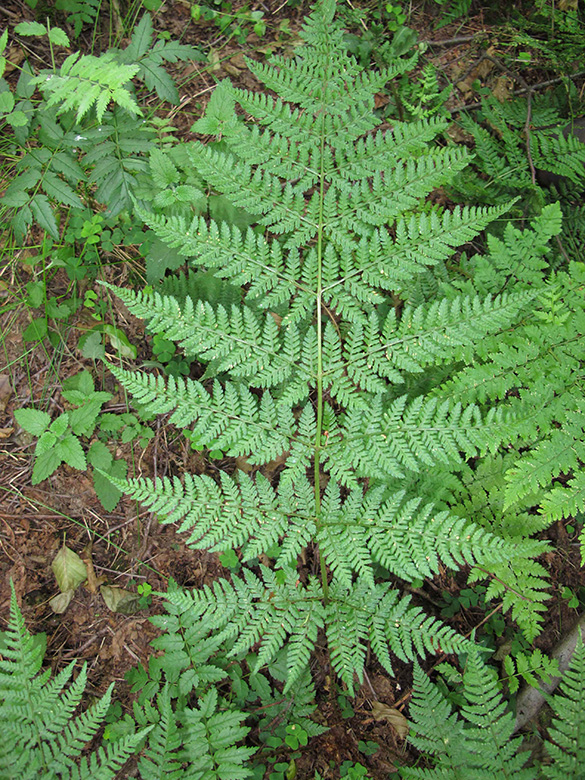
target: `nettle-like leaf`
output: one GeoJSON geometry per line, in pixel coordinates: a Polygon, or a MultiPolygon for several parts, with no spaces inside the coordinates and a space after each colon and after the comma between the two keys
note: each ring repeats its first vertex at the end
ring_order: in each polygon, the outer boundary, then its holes
{"type": "MultiPolygon", "coordinates": [[[[442,209],[424,203],[434,188],[454,180],[469,161],[466,151],[432,144],[447,122],[433,117],[378,132],[373,97],[389,80],[407,71],[415,61],[396,58],[383,72],[365,71],[348,55],[333,1],[325,0],[310,14],[302,34],[305,44],[293,58],[275,57],[267,65],[249,61],[250,69],[277,97],[240,90],[222,81],[195,131],[221,134],[222,145],[194,142],[184,149],[196,175],[250,218],[237,225],[182,208],[162,214],[136,209],[155,234],[189,263],[237,292],[227,302],[187,289],[187,280],[136,293],[109,287],[155,333],[204,365],[197,379],[155,376],[111,366],[116,377],[149,414],[170,414],[170,423],[185,429],[193,445],[237,460],[214,476],[179,475],[161,480],[114,480],[116,486],[143,502],[165,522],[176,522],[194,547],[222,551],[241,547],[242,573],[202,590],[168,595],[175,606],[194,611],[215,636],[231,642],[234,656],[258,645],[257,668],[269,663],[286,644],[289,687],[305,668],[320,632],[326,636],[332,667],[351,691],[363,675],[368,645],[389,672],[393,655],[405,660],[430,652],[468,649],[469,643],[426,613],[389,583],[390,573],[410,582],[432,575],[442,566],[504,566],[511,560],[529,560],[543,548],[496,532],[434,505],[410,487],[432,469],[451,476],[468,459],[492,456],[533,424],[534,408],[520,400],[509,409],[487,408],[474,397],[465,402],[439,387],[447,375],[455,379],[491,346],[498,347],[517,320],[527,318],[537,292],[525,285],[515,292],[480,294],[470,283],[462,293],[451,279],[447,262],[456,249],[503,215],[507,207],[442,209]],[[251,123],[235,113],[237,104],[251,123]],[[441,284],[427,283],[435,273],[441,284]],[[433,296],[418,293],[432,286],[433,296]]],[[[161,185],[171,189],[178,180],[174,156],[152,155],[151,166],[161,185]]],[[[519,240],[509,233],[503,244],[519,240]]]]}

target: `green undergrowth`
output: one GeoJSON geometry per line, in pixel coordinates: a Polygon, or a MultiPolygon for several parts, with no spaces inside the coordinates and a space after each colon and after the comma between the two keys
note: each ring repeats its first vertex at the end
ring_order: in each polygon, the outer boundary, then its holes
{"type": "MultiPolygon", "coordinates": [[[[96,493],[107,511],[126,493],[176,529],[193,549],[217,553],[230,574],[194,590],[170,583],[149,662],[127,674],[135,701],[131,712],[107,695],[85,707],[86,670],[68,666],[54,677],[42,669],[43,639],[28,635],[13,592],[9,625],[0,645],[0,705],[11,724],[0,758],[6,777],[117,777],[130,765],[140,778],[294,778],[308,743],[327,731],[312,670],[325,662],[327,685],[344,717],[354,717],[353,700],[372,667],[393,678],[397,662],[414,664],[415,694],[407,716],[390,708],[389,723],[420,752],[419,764],[399,770],[402,777],[556,777],[582,762],[581,711],[582,645],[552,705],[554,721],[540,766],[522,749],[507,696],[551,678],[558,667],[534,645],[544,623],[550,591],[544,554],[552,549],[546,533],[554,522],[569,521],[579,530],[583,501],[584,266],[578,250],[583,223],[576,195],[583,183],[583,151],[576,139],[539,129],[526,139],[527,102],[483,103],[480,113],[459,119],[474,149],[448,142],[447,95],[433,67],[423,68],[414,87],[409,77],[419,58],[412,35],[400,41],[401,5],[390,4],[397,37],[385,48],[382,69],[363,68],[369,57],[346,35],[331,0],[324,1],[307,17],[296,55],[247,63],[265,91],[249,92],[221,80],[192,130],[199,140],[180,141],[169,121],[147,110],[146,93],[176,104],[178,91],[162,64],[201,57],[198,50],[155,35],[149,12],[136,23],[127,46],[96,55],[70,54],[37,73],[24,64],[16,87],[0,81],[11,180],[0,201],[13,244],[29,251],[17,269],[13,312],[24,305],[33,313],[23,341],[53,353],[55,374],[66,353],[74,315],[83,317],[83,333],[73,347],[87,367],[62,382],[59,414],[38,403],[15,411],[15,422],[35,443],[31,481],[40,484],[62,466],[91,471],[96,493]],[[156,415],[212,467],[194,475],[175,468],[165,479],[129,476],[116,444],[148,445],[156,415]],[[427,583],[449,571],[468,584],[455,595],[446,592],[436,610],[424,596],[427,583]],[[469,606],[492,614],[476,637],[463,636],[447,621],[469,606]],[[144,320],[151,354],[139,353],[117,316],[121,310],[144,320]],[[135,411],[108,408],[114,394],[102,388],[106,370],[134,398],[135,411]],[[512,627],[500,677],[488,662],[503,633],[502,624],[512,627]],[[452,656],[432,683],[420,665],[439,654],[452,656]],[[123,251],[144,257],[144,274],[127,274],[123,251]],[[375,95],[388,88],[395,99],[384,116],[375,109],[375,95]],[[553,190],[542,187],[535,169],[564,176],[553,190]],[[378,127],[394,111],[391,128],[378,127]]],[[[53,53],[70,44],[64,29],[31,21],[16,27],[18,35],[45,35],[53,53]]],[[[363,759],[329,767],[341,777],[365,777],[377,743],[360,742],[363,759]]],[[[563,106],[534,101],[530,109],[537,123],[562,125],[563,106]]],[[[150,590],[142,588],[142,607],[149,607],[150,590]]]]}

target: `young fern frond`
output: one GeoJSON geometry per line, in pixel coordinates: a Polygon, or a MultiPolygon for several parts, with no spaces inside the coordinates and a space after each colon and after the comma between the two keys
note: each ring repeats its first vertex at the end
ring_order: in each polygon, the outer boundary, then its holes
{"type": "Polygon", "coordinates": [[[3,725],[3,737],[0,743],[0,775],[7,780],[24,780],[68,778],[74,779],[113,778],[134,752],[150,729],[146,729],[103,747],[78,761],[82,752],[103,723],[110,704],[113,684],[102,698],[88,710],[76,716],[74,714],[81,701],[86,686],[86,668],[84,664],[75,681],[71,682],[75,661],[68,665],[55,677],[51,679],[50,670],[40,671],[44,652],[42,644],[27,631],[12,588],[10,618],[0,659],[0,720],[3,725]]]}
{"type": "Polygon", "coordinates": [[[198,448],[218,449],[258,467],[249,474],[175,478],[161,481],[133,480],[115,483],[190,535],[190,544],[215,551],[242,548],[243,574],[199,592],[168,597],[193,610],[239,653],[259,643],[258,666],[269,662],[286,645],[290,687],[300,676],[321,631],[327,637],[332,665],[350,690],[363,675],[367,642],[386,669],[391,670],[390,652],[405,660],[440,648],[447,652],[468,644],[380,579],[381,567],[410,581],[433,574],[442,565],[502,563],[535,552],[447,512],[435,512],[427,501],[403,501],[402,486],[431,467],[454,471],[468,458],[481,456],[517,439],[519,428],[528,426],[526,407],[484,410],[477,403],[430,395],[436,376],[451,371],[453,380],[521,317],[527,314],[535,293],[526,287],[514,292],[455,290],[445,263],[458,245],[471,240],[507,207],[442,209],[422,203],[435,186],[452,180],[467,163],[467,152],[429,145],[445,123],[431,118],[378,133],[373,94],[393,74],[405,72],[411,62],[397,59],[386,73],[365,75],[347,52],[332,0],[318,4],[303,31],[305,44],[293,58],[250,67],[279,97],[248,93],[221,82],[194,131],[221,135],[223,147],[191,143],[187,150],[196,172],[256,222],[247,230],[196,215],[137,211],[159,238],[189,260],[188,265],[242,290],[228,306],[185,292],[159,289],[136,294],[111,288],[152,329],[207,366],[200,380],[150,377],[113,367],[115,376],[150,413],[167,413],[198,448]],[[446,282],[433,301],[410,302],[411,290],[432,269],[446,282]],[[300,555],[316,556],[311,570],[296,572],[300,555]],[[276,568],[255,566],[255,559],[269,553],[276,568]],[[235,113],[236,102],[254,122],[253,128],[235,113]],[[428,384],[417,386],[411,377],[428,373],[428,384]]]}
{"type": "Polygon", "coordinates": [[[526,766],[531,752],[522,747],[522,737],[514,737],[514,716],[507,706],[498,684],[496,671],[481,662],[476,650],[470,653],[462,678],[461,692],[464,700],[460,715],[454,713],[451,703],[438,686],[433,684],[416,663],[414,670],[414,694],[410,704],[411,733],[408,740],[429,760],[431,768],[405,767],[400,770],[401,777],[412,780],[465,780],[471,777],[481,780],[497,780],[516,777],[522,780],[581,778],[585,764],[585,719],[583,711],[583,698],[585,694],[585,648],[580,636],[568,670],[564,674],[558,694],[547,697],[554,718],[544,745],[547,756],[539,767],[526,766]]]}
{"type": "Polygon", "coordinates": [[[536,780],[537,774],[534,768],[525,766],[529,755],[526,751],[521,751],[522,738],[512,738],[515,718],[506,708],[497,680],[495,671],[481,662],[475,650],[469,655],[463,677],[463,695],[465,700],[459,717],[453,713],[450,703],[419,667],[415,665],[415,693],[409,709],[414,733],[409,736],[409,742],[432,758],[433,768],[401,768],[400,773],[404,779],[437,780],[466,780],[472,777],[478,780],[500,780],[504,779],[536,780]]]}

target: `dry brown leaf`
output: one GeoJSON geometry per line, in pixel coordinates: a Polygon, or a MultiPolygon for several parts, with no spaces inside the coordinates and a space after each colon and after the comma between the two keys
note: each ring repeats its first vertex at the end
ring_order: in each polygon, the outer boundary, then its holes
{"type": "Polygon", "coordinates": [[[409,729],[409,725],[405,716],[398,710],[375,700],[372,704],[372,712],[373,716],[376,721],[386,720],[394,729],[400,739],[405,739],[408,734],[409,729]]]}
{"type": "Polygon", "coordinates": [[[82,560],[79,555],[65,545],[63,545],[53,560],[51,566],[59,587],[63,593],[69,590],[73,591],[87,579],[87,569],[85,564],[82,560]]]}
{"type": "Polygon", "coordinates": [[[221,59],[218,51],[212,48],[211,48],[208,54],[209,70],[214,72],[220,70],[221,64],[221,59]]]}
{"type": "Polygon", "coordinates": [[[14,428],[0,428],[0,439],[5,439],[9,437],[14,432],[14,428]]]}
{"type": "Polygon", "coordinates": [[[5,68],[5,72],[8,73],[15,69],[23,62],[25,58],[25,53],[20,47],[12,46],[8,48],[8,50],[5,55],[7,61],[5,68]]]}
{"type": "Polygon", "coordinates": [[[495,85],[492,90],[492,94],[498,101],[502,103],[506,102],[510,99],[512,91],[512,81],[507,76],[503,75],[498,77],[495,85]]]}
{"type": "Polygon", "coordinates": [[[110,611],[125,614],[131,614],[139,610],[139,597],[137,593],[131,592],[125,589],[114,586],[102,585],[100,591],[106,605],[110,611]]]}
{"type": "Polygon", "coordinates": [[[229,62],[222,63],[222,68],[230,75],[236,77],[240,75],[241,71],[239,68],[229,62]]]}
{"type": "Polygon", "coordinates": [[[74,591],[70,589],[56,595],[49,600],[49,605],[55,614],[61,614],[65,612],[73,597],[74,591]]]}
{"type": "Polygon", "coordinates": [[[12,388],[10,383],[10,379],[8,374],[0,374],[0,413],[3,413],[12,394],[12,388]]]}
{"type": "Polygon", "coordinates": [[[236,67],[242,70],[248,69],[246,63],[244,54],[242,52],[238,52],[230,58],[230,62],[236,67]]]}

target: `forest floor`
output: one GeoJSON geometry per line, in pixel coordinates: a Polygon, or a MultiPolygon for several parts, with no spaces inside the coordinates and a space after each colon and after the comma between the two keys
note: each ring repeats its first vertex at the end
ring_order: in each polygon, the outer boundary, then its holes
{"type": "MultiPolygon", "coordinates": [[[[33,440],[14,423],[13,410],[32,405],[61,413],[65,407],[60,393],[63,380],[95,365],[81,356],[77,341],[92,323],[88,309],[81,309],[59,326],[58,345],[22,341],[30,320],[30,309],[22,303],[24,286],[34,277],[28,258],[38,252],[39,235],[33,234],[14,256],[0,261],[0,391],[0,618],[7,620],[12,580],[30,632],[47,634],[47,661],[56,672],[72,659],[88,661],[90,695],[100,696],[114,680],[117,696],[126,708],[132,697],[123,676],[139,662],[146,664],[156,632],[148,617],[163,610],[156,595],[147,607],[127,615],[108,610],[95,586],[79,588],[65,614],[55,614],[47,602],[58,590],[50,564],[64,542],[92,564],[97,579],[130,590],[146,582],[155,591],[165,591],[171,578],[184,587],[199,587],[229,574],[216,555],[189,549],[171,527],[160,525],[152,515],[124,496],[114,511],[106,512],[98,501],[89,475],[63,465],[48,479],[35,486],[31,484],[33,440]]],[[[394,680],[374,663],[367,668],[367,678],[352,704],[355,715],[344,718],[329,681],[326,657],[321,654],[322,668],[313,668],[319,704],[319,720],[329,725],[329,731],[310,741],[297,764],[297,778],[310,780],[318,770],[324,778],[336,778],[342,761],[364,762],[373,780],[382,780],[397,766],[415,757],[388,721],[373,718],[371,703],[375,700],[391,708],[405,709],[411,692],[412,672],[408,666],[397,662],[394,680]],[[377,742],[381,749],[369,758],[357,749],[360,742],[377,742]]],[[[217,80],[227,78],[250,90],[259,87],[245,66],[244,54],[260,59],[273,52],[292,53],[306,6],[292,8],[285,3],[252,3],[251,10],[265,10],[268,30],[261,39],[251,31],[242,43],[230,38],[209,22],[192,22],[187,1],[167,2],[155,20],[156,28],[206,51],[211,62],[174,65],[180,83],[181,104],[165,114],[171,117],[181,140],[191,140],[190,126],[200,114],[217,80]]],[[[422,10],[409,19],[420,40],[429,41],[425,57],[439,68],[449,82],[460,81],[450,100],[453,108],[473,101],[470,85],[476,78],[492,91],[503,93],[517,87],[497,59],[497,46],[493,46],[492,59],[483,58],[479,42],[495,36],[489,21],[482,12],[436,30],[436,15],[422,10]]],[[[549,652],[578,619],[580,608],[570,608],[566,588],[579,595],[584,584],[576,536],[560,521],[545,532],[553,548],[544,561],[551,583],[544,630],[534,644],[549,652]]],[[[233,467],[226,461],[206,461],[161,418],[151,424],[155,435],[143,449],[134,442],[117,444],[116,457],[124,459],[136,476],[206,473],[233,467]]],[[[466,571],[455,576],[447,572],[423,584],[413,596],[438,616],[446,606],[445,592],[463,603],[447,621],[465,636],[481,627],[500,634],[496,642],[510,641],[516,630],[509,616],[502,614],[498,603],[465,606],[466,571]]],[[[126,248],[117,250],[103,267],[103,278],[120,285],[130,276],[144,277],[144,258],[126,248]]],[[[151,344],[142,324],[120,305],[114,313],[116,323],[138,349],[137,365],[152,358],[151,344]]],[[[0,10],[0,27],[33,18],[33,12],[19,0],[6,0],[0,10]]],[[[106,411],[127,410],[127,400],[106,372],[95,377],[98,388],[114,393],[106,411]]],[[[71,283],[63,270],[53,275],[47,295],[66,296],[71,283]]],[[[28,52],[37,63],[47,62],[47,53],[37,44],[28,52]]],[[[21,62],[25,54],[13,48],[8,59],[21,62]]],[[[91,41],[82,36],[76,43],[81,49],[91,41]]],[[[379,107],[389,98],[380,93],[379,107]]],[[[431,659],[429,667],[443,659],[431,659]]]]}

